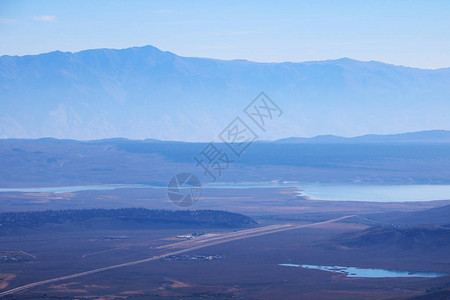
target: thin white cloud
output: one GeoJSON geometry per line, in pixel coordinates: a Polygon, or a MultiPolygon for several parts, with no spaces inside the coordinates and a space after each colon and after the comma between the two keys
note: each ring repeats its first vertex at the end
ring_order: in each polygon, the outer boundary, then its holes
{"type": "Polygon", "coordinates": [[[41,21],[50,22],[55,21],[56,17],[57,16],[45,15],[43,16],[34,16],[33,19],[37,21],[41,21]]]}

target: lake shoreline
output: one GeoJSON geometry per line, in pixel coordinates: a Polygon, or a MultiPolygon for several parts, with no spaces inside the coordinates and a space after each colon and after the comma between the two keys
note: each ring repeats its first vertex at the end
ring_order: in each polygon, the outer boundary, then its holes
{"type": "MultiPolygon", "coordinates": [[[[384,184],[376,183],[372,184],[364,183],[323,183],[271,182],[242,182],[240,183],[227,183],[205,184],[202,189],[251,189],[282,188],[291,188],[296,189],[296,195],[301,198],[314,201],[339,201],[362,202],[412,202],[441,201],[450,200],[450,184],[384,184]]],[[[0,193],[69,193],[85,191],[103,191],[121,189],[166,189],[167,187],[163,185],[149,184],[101,184],[99,185],[86,185],[64,186],[40,187],[17,187],[0,188],[0,193]]]]}

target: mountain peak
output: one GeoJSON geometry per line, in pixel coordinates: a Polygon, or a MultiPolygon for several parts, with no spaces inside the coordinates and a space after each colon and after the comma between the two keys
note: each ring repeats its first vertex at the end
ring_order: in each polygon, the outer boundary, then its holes
{"type": "Polygon", "coordinates": [[[45,54],[20,57],[0,57],[0,89],[2,109],[0,113],[0,138],[38,138],[44,136],[79,139],[100,139],[120,136],[133,139],[153,138],[163,140],[206,141],[213,139],[232,120],[263,90],[285,113],[260,139],[272,140],[285,136],[294,136],[299,132],[305,135],[332,133],[334,137],[316,137],[315,142],[343,140],[339,135],[352,136],[367,132],[401,132],[431,128],[449,129],[450,69],[436,71],[404,68],[395,66],[381,67],[382,63],[362,62],[348,58],[331,61],[299,63],[260,63],[241,60],[230,61],[200,58],[184,57],[148,45],[123,49],[93,49],[73,53],[57,51],[45,54]]]}

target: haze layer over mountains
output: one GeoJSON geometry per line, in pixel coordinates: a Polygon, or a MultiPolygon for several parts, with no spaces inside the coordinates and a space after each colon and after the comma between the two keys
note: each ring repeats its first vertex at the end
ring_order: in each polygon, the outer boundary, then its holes
{"type": "Polygon", "coordinates": [[[426,70],[391,65],[378,62],[362,62],[344,58],[339,60],[296,63],[259,63],[242,60],[227,61],[203,58],[181,57],[169,52],[164,52],[151,46],[119,50],[107,49],[88,50],[75,53],[57,51],[40,55],[0,57],[0,138],[31,138],[48,137],[80,139],[97,139],[115,137],[124,137],[134,139],[154,138],[164,140],[211,141],[256,97],[263,90],[285,112],[281,118],[271,123],[262,139],[270,139],[327,134],[353,136],[371,133],[385,134],[435,129],[449,129],[450,69],[426,70]]]}

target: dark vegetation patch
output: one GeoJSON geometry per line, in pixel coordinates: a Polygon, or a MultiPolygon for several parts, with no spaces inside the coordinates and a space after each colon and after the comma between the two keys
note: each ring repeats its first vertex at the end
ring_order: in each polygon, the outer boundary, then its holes
{"type": "Polygon", "coordinates": [[[59,228],[54,225],[64,225],[81,226],[98,229],[113,228],[144,229],[158,227],[177,227],[181,228],[196,227],[231,228],[250,227],[258,224],[253,219],[245,215],[223,211],[209,210],[199,210],[195,211],[183,210],[176,211],[164,210],[152,210],[141,208],[123,208],[121,209],[114,209],[54,210],[27,212],[10,212],[0,213],[0,233],[14,232],[22,229],[51,228],[59,228]]]}

